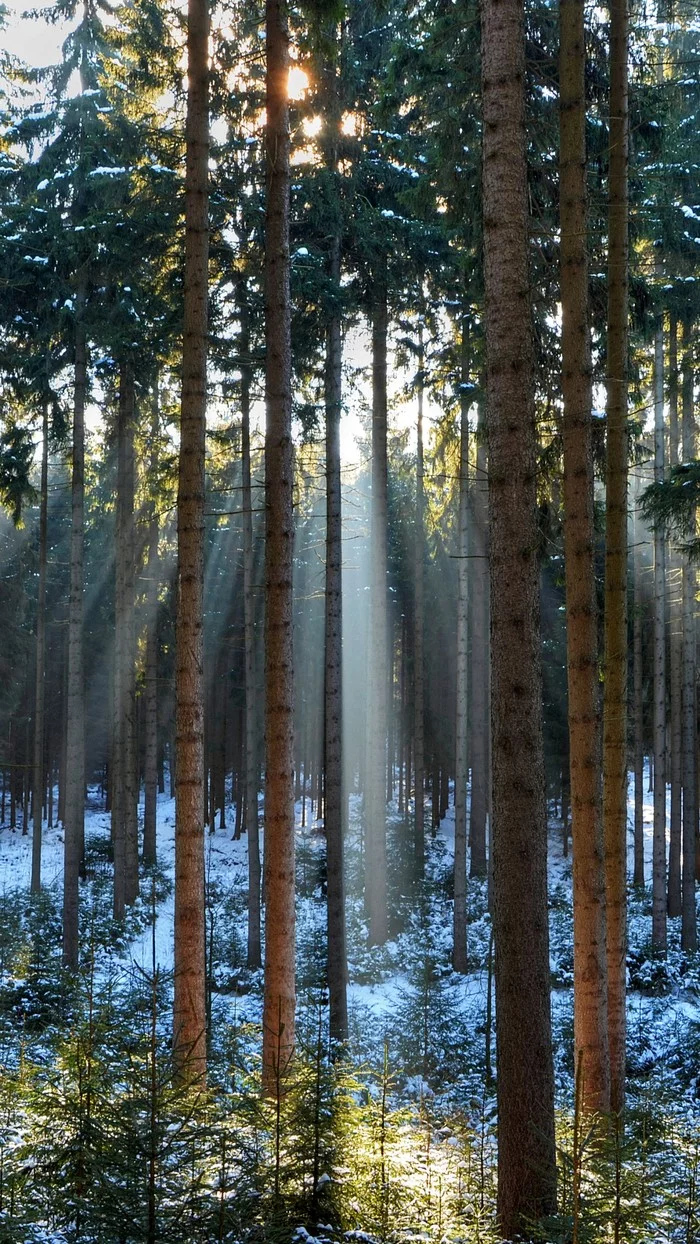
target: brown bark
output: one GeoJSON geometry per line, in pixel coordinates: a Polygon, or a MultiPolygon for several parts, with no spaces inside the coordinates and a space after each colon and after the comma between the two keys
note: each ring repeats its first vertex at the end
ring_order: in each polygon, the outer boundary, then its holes
{"type": "Polygon", "coordinates": [[[46,668],[46,590],[47,568],[48,512],[48,445],[49,435],[48,402],[45,398],[42,413],[42,444],[39,531],[39,569],[37,603],[34,730],[32,779],[33,783],[32,806],[33,821],[31,891],[34,895],[40,892],[41,886],[42,814],[45,782],[44,766],[45,698],[46,668]]]}
{"type": "Polygon", "coordinates": [[[413,722],[414,744],[414,847],[416,876],[421,879],[424,875],[425,855],[425,811],[424,798],[425,776],[425,666],[424,633],[425,596],[424,469],[423,405],[424,397],[422,327],[421,329],[417,426],[414,575],[413,653],[414,661],[414,705],[413,722]]]}
{"type": "MultiPolygon", "coordinates": [[[[697,949],[697,931],[695,881],[695,864],[697,821],[696,728],[697,719],[695,602],[696,594],[696,566],[685,556],[683,563],[682,603],[683,623],[682,753],[683,810],[682,819],[682,901],[681,942],[683,950],[691,951],[697,949]]],[[[685,325],[683,339],[682,419],[683,457],[686,462],[692,460],[696,453],[695,419],[693,404],[694,381],[693,360],[693,334],[691,325],[685,325]]]]}
{"type": "Polygon", "coordinates": [[[626,879],[627,779],[626,754],[627,608],[627,456],[628,448],[627,401],[628,269],[628,84],[627,77],[628,31],[627,0],[610,0],[610,92],[608,228],[606,532],[605,574],[603,760],[603,816],[605,851],[608,984],[608,1028],[611,1080],[611,1109],[617,1112],[623,1108],[625,1057],[626,879]]]}
{"type": "MultiPolygon", "coordinates": [[[[144,824],[143,859],[147,868],[155,865],[157,857],[158,732],[158,652],[159,526],[155,493],[151,500],[148,530],[148,553],[146,569],[146,614],[145,701],[144,727],[145,741],[144,772],[144,824]]],[[[157,375],[154,386],[149,471],[152,486],[155,490],[159,467],[159,383],[157,375]]]]}
{"type": "Polygon", "coordinates": [[[267,193],[265,247],[266,374],[266,547],[265,692],[266,714],[265,855],[266,940],[263,1021],[263,1089],[269,1096],[278,1096],[295,1048],[295,952],[294,791],[292,618],[293,514],[293,450],[291,434],[291,365],[289,263],[289,121],[287,95],[289,63],[289,37],[286,6],[282,0],[266,0],[267,100],[266,156],[267,193]]]}
{"type": "Polygon", "coordinates": [[[77,291],[76,306],[71,496],[70,590],[69,601],[66,746],[65,771],[63,935],[63,958],[67,966],[77,967],[79,948],[79,877],[83,855],[85,780],[85,716],[83,650],[84,508],[84,417],[87,383],[87,348],[84,318],[86,297],[84,284],[77,291]]]}
{"type": "Polygon", "coordinates": [[[489,634],[490,630],[489,603],[488,518],[487,452],[484,436],[484,410],[482,405],[479,410],[479,435],[476,452],[476,469],[472,485],[472,556],[470,560],[471,658],[469,679],[471,689],[470,724],[471,796],[469,826],[470,860],[470,877],[483,877],[487,875],[487,824],[490,796],[490,743],[489,634]]]}
{"type": "Polygon", "coordinates": [[[453,943],[452,960],[454,971],[467,973],[467,792],[468,770],[468,611],[469,481],[469,401],[466,386],[468,379],[466,358],[466,316],[463,321],[463,351],[462,392],[460,402],[460,443],[459,498],[457,544],[457,627],[456,676],[454,865],[453,943]]]}
{"type": "Polygon", "coordinates": [[[386,280],[386,259],[382,259],[375,283],[375,295],[372,310],[372,369],[373,375],[370,540],[370,602],[367,707],[367,745],[364,800],[365,822],[365,907],[369,925],[370,944],[382,944],[388,935],[388,921],[386,887],[386,768],[388,701],[387,511],[387,342],[388,320],[386,280]]]}
{"type": "MultiPolygon", "coordinates": [[[[652,948],[665,952],[667,943],[666,836],[666,610],[665,537],[661,527],[654,529],[654,800],[652,888],[652,948]]],[[[664,480],[664,391],[663,366],[663,328],[659,325],[655,337],[654,382],[655,436],[654,481],[658,484],[664,480]]]]}
{"type": "MultiPolygon", "coordinates": [[[[677,551],[672,545],[667,552],[667,587],[669,623],[670,687],[670,827],[667,906],[669,918],[681,915],[682,757],[682,576],[681,562],[677,551]]],[[[669,406],[669,468],[677,467],[679,460],[677,321],[673,315],[670,322],[668,384],[669,406]]]]}
{"type": "Polygon", "coordinates": [[[204,700],[203,655],[203,567],[207,377],[208,277],[208,162],[209,134],[208,7],[205,0],[188,0],[188,87],[186,133],[184,335],[183,343],[178,502],[178,590],[176,656],[176,748],[175,937],[173,1039],[175,1064],[182,1079],[194,1082],[204,1078],[206,1066],[206,1018],[203,801],[204,793],[203,718],[204,700]]]}
{"type": "Polygon", "coordinates": [[[485,0],[482,9],[483,174],[485,309],[487,364],[491,600],[493,869],[499,1125],[498,1224],[505,1239],[520,1233],[528,1222],[554,1210],[556,1186],[547,906],[547,838],[542,734],[536,502],[537,441],[535,424],[533,350],[528,273],[528,209],[524,102],[525,80],[524,13],[521,0],[485,0]]]}
{"type": "Polygon", "coordinates": [[[644,608],[644,600],[642,588],[642,560],[641,549],[643,534],[642,526],[639,516],[639,501],[637,496],[635,507],[633,567],[634,575],[633,661],[634,665],[633,686],[635,795],[634,814],[634,862],[633,885],[644,886],[644,828],[643,819],[644,797],[643,785],[644,779],[644,732],[643,709],[642,624],[644,608]]]}
{"type": "Polygon", "coordinates": [[[585,120],[585,41],[583,0],[560,0],[560,199],[562,342],[564,553],[565,557],[569,751],[573,857],[574,974],[574,1025],[575,1067],[580,1068],[581,1104],[585,1112],[606,1112],[610,1105],[610,1089],[608,1056],[604,870],[601,808],[597,622],[594,553],[591,355],[588,292],[585,120]]]}

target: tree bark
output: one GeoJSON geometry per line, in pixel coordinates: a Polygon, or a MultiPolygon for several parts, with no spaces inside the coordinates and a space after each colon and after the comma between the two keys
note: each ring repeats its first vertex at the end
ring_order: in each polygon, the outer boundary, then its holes
{"type": "Polygon", "coordinates": [[[63,937],[63,960],[68,967],[77,967],[79,952],[79,879],[84,847],[85,757],[85,719],[83,645],[84,517],[84,417],[87,383],[87,347],[84,317],[86,293],[84,284],[77,290],[76,305],[71,496],[70,586],[68,628],[67,710],[65,779],[63,937]]]}
{"type": "Polygon", "coordinates": [[[252,376],[249,313],[246,288],[241,284],[239,294],[241,391],[243,547],[245,682],[244,745],[245,771],[245,821],[248,855],[248,895],[247,962],[249,968],[257,970],[261,965],[261,874],[258,803],[257,717],[256,713],[257,689],[255,634],[254,562],[250,434],[250,393],[252,376]]]}
{"type": "Polygon", "coordinates": [[[175,1062],[180,1078],[189,1082],[202,1081],[206,1070],[206,1014],[204,878],[203,621],[205,454],[207,387],[208,278],[208,165],[209,133],[208,6],[205,0],[188,0],[188,87],[186,133],[184,335],[183,344],[178,502],[178,594],[176,652],[176,756],[175,927],[173,1043],[175,1062]]]}
{"type": "Polygon", "coordinates": [[[574,970],[574,1028],[575,1066],[581,1069],[581,1106],[586,1113],[608,1112],[610,1101],[608,1050],[604,863],[601,812],[597,618],[595,581],[592,428],[592,381],[588,291],[585,114],[585,41],[583,0],[560,0],[560,199],[562,342],[564,544],[566,600],[569,752],[573,856],[574,970]]]}
{"type": "Polygon", "coordinates": [[[42,816],[45,789],[44,756],[46,662],[46,596],[48,529],[48,445],[49,437],[48,400],[44,399],[42,414],[42,444],[38,556],[39,567],[37,603],[33,761],[32,777],[33,781],[32,808],[33,820],[31,887],[32,894],[39,894],[41,887],[42,816]]]}
{"type": "MultiPolygon", "coordinates": [[[[682,767],[682,579],[681,562],[676,549],[671,546],[668,551],[667,591],[669,606],[670,704],[670,827],[668,889],[668,916],[674,918],[681,914],[682,767]]],[[[678,387],[677,321],[673,315],[670,322],[668,391],[669,397],[669,468],[677,467],[679,460],[678,387]]]]}
{"type": "Polygon", "coordinates": [[[468,371],[465,357],[466,349],[467,322],[464,316],[462,332],[462,389],[460,399],[460,443],[459,498],[457,541],[457,622],[456,679],[454,860],[453,943],[452,962],[454,970],[461,973],[467,973],[467,792],[468,770],[468,665],[469,495],[469,420],[468,371]]]}
{"type": "Polygon", "coordinates": [[[606,520],[604,652],[603,771],[603,817],[605,850],[608,986],[608,1028],[611,1080],[611,1109],[616,1112],[623,1110],[625,1073],[626,878],[627,784],[626,751],[627,612],[627,463],[628,441],[627,410],[628,266],[628,25],[627,0],[610,0],[610,98],[608,220],[607,399],[606,520]]]}
{"type": "Polygon", "coordinates": [[[293,450],[291,434],[291,329],[289,275],[289,121],[287,91],[289,64],[289,37],[286,6],[282,0],[266,0],[267,95],[266,161],[267,187],[265,255],[266,369],[266,622],[265,702],[266,708],[265,863],[266,933],[263,1020],[263,1088],[268,1096],[278,1097],[295,1048],[295,885],[293,704],[294,700],[292,640],[293,500],[293,450]]]}
{"type": "Polygon", "coordinates": [[[634,698],[634,756],[635,778],[634,833],[634,862],[633,885],[642,887],[645,881],[644,864],[644,825],[643,820],[644,798],[644,731],[642,626],[644,607],[644,597],[642,587],[642,559],[641,550],[643,530],[639,514],[639,500],[637,495],[635,506],[633,566],[634,572],[633,660],[634,664],[633,694],[634,698]]]}
{"type": "MultiPolygon", "coordinates": [[[[695,884],[695,867],[697,811],[696,744],[697,733],[695,600],[696,592],[696,568],[687,555],[683,560],[682,602],[683,617],[682,688],[682,777],[683,789],[682,838],[682,902],[681,943],[685,951],[697,950],[697,930],[695,884]]],[[[694,383],[693,356],[693,333],[691,325],[687,323],[684,327],[683,348],[682,416],[683,458],[685,462],[691,461],[696,453],[695,420],[693,403],[694,383]]]]}
{"type": "Polygon", "coordinates": [[[425,507],[423,414],[424,394],[422,325],[419,352],[418,404],[417,423],[414,576],[413,656],[414,660],[414,705],[413,722],[414,744],[414,837],[415,871],[419,879],[424,876],[425,858],[425,810],[424,799],[425,777],[425,667],[424,634],[425,592],[425,550],[424,513],[425,507]]]}
{"type": "Polygon", "coordinates": [[[370,944],[384,944],[388,934],[388,921],[386,883],[386,768],[388,697],[387,653],[388,649],[387,559],[387,343],[388,321],[386,278],[386,260],[384,256],[375,279],[375,295],[372,310],[372,436],[370,546],[370,608],[367,699],[367,744],[364,804],[365,818],[365,906],[369,924],[370,944]]]}
{"type": "Polygon", "coordinates": [[[494,921],[499,1123],[498,1216],[501,1233],[507,1239],[526,1229],[526,1223],[555,1210],[556,1173],[550,1009],[547,898],[547,838],[542,727],[536,496],[537,438],[535,424],[533,350],[528,271],[528,206],[524,102],[525,82],[524,12],[521,0],[484,0],[482,11],[483,191],[485,306],[488,404],[492,675],[492,760],[494,921]]]}
{"type": "MultiPolygon", "coordinates": [[[[151,499],[148,532],[148,554],[146,570],[146,613],[145,703],[144,812],[143,860],[147,867],[155,866],[157,858],[158,733],[158,654],[159,526],[155,492],[151,499]]],[[[154,386],[149,469],[151,487],[155,490],[159,467],[159,380],[156,375],[154,386]]]]}
{"type": "Polygon", "coordinates": [[[484,404],[479,406],[479,434],[476,451],[476,470],[472,485],[472,556],[470,560],[471,598],[470,602],[472,631],[470,676],[471,696],[471,718],[469,755],[471,762],[471,797],[469,823],[470,877],[483,877],[487,875],[487,822],[490,798],[490,701],[489,678],[490,661],[489,642],[490,623],[489,612],[488,507],[487,449],[484,434],[484,404]]]}
{"type": "MultiPolygon", "coordinates": [[[[661,527],[654,529],[654,802],[652,892],[652,947],[657,951],[665,952],[667,944],[666,834],[666,610],[665,537],[661,527]]],[[[663,327],[659,326],[655,335],[654,384],[655,436],[654,478],[656,484],[664,481],[664,416],[663,327]]]]}

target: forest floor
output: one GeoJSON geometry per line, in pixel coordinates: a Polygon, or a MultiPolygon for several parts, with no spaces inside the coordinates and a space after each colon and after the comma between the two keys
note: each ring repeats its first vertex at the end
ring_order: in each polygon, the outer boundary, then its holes
{"type": "MultiPolygon", "coordinates": [[[[485,881],[469,883],[469,973],[463,977],[451,971],[453,808],[428,842],[426,880],[417,892],[395,871],[390,877],[391,935],[385,946],[368,948],[361,896],[360,799],[351,795],[347,857],[350,1053],[357,1099],[383,1103],[381,1129],[393,1127],[391,1175],[382,1138],[382,1186],[395,1182],[394,1235],[416,1239],[460,1238],[489,1241],[495,1190],[495,1041],[489,1009],[490,926],[485,881]],[[472,1234],[460,1234],[450,1223],[467,1217],[472,1234]],[[459,1204],[443,1190],[459,1181],[459,1204]]],[[[663,960],[650,951],[651,904],[649,887],[630,894],[628,974],[628,1106],[625,1135],[616,1137],[613,1157],[591,1135],[584,1139],[580,1164],[584,1196],[581,1240],[607,1239],[612,1216],[624,1224],[623,1241],[700,1240],[696,1190],[700,1176],[700,958],[681,953],[679,921],[669,921],[669,952],[663,960]]],[[[143,877],[142,895],[123,926],[114,926],[110,913],[109,818],[96,791],[91,791],[86,821],[88,883],[82,886],[83,959],[91,962],[92,990],[125,991],[157,977],[159,991],[172,983],[174,893],[174,800],[161,796],[158,807],[158,869],[143,877]]],[[[228,824],[206,837],[207,946],[211,1001],[211,1047],[222,1083],[254,1069],[259,1059],[263,972],[246,969],[247,838],[234,841],[228,808],[228,824]]],[[[46,910],[38,917],[28,902],[32,836],[5,828],[0,831],[0,1005],[4,1065],[10,1065],[10,1032],[29,1032],[28,1048],[37,1066],[53,1059],[42,1023],[48,985],[38,986],[20,926],[58,933],[63,861],[62,829],[44,829],[42,860],[46,910]]],[[[573,1125],[571,857],[563,857],[561,824],[553,818],[550,827],[549,882],[553,1022],[562,1212],[541,1239],[564,1242],[570,1232],[574,1159],[573,1125]]],[[[297,807],[297,912],[299,1048],[308,1067],[318,1062],[325,1013],[323,983],[325,934],[324,841],[320,824],[302,825],[297,807]]],[[[392,805],[389,820],[389,859],[406,858],[407,824],[392,805]]],[[[381,1237],[376,1220],[359,1205],[354,1230],[381,1237]]],[[[161,1042],[168,1044],[168,1006],[160,1006],[158,1022],[161,1042]]],[[[651,851],[651,797],[645,790],[648,865],[651,851]]],[[[57,945],[44,944],[45,965],[61,955],[57,945]]],[[[27,1235],[27,1239],[70,1239],[70,1235],[27,1235]]],[[[327,1223],[319,1239],[336,1238],[327,1223]]],[[[297,1232],[311,1237],[301,1221],[297,1232]]]]}

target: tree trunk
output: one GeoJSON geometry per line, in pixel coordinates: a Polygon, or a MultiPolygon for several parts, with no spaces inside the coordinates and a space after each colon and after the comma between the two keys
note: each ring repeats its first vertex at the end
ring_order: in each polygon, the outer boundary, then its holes
{"type": "MultiPolygon", "coordinates": [[[[324,720],[325,824],[327,855],[328,976],[330,1010],[330,1037],[333,1042],[346,1042],[348,1036],[344,861],[343,855],[344,805],[342,762],[342,530],[340,426],[341,413],[342,350],[340,313],[331,316],[326,335],[325,398],[326,424],[326,564],[325,587],[325,709],[324,720]]],[[[330,274],[336,298],[340,296],[341,259],[339,238],[334,238],[331,247],[330,274]]]]}
{"type": "MultiPolygon", "coordinates": [[[[695,621],[696,567],[687,556],[683,558],[682,602],[683,618],[682,686],[682,771],[683,793],[682,834],[682,903],[681,942],[683,950],[690,951],[697,949],[697,931],[695,885],[695,867],[697,808],[696,751],[697,708],[696,703],[696,640],[695,621]]],[[[683,352],[682,409],[683,458],[685,462],[691,461],[696,453],[695,420],[693,402],[694,385],[692,328],[689,324],[684,327],[683,352]]]]}
{"type": "Polygon", "coordinates": [[[295,1050],[295,863],[293,714],[294,704],[292,641],[293,497],[293,449],[291,435],[291,361],[289,267],[289,123],[287,91],[289,64],[289,35],[284,0],[266,0],[267,97],[266,161],[267,185],[265,252],[266,369],[266,623],[265,701],[266,709],[265,863],[266,932],[263,1022],[263,1087],[268,1096],[279,1097],[282,1081],[295,1050]]]}
{"type": "MultiPolygon", "coordinates": [[[[657,951],[665,952],[667,943],[666,839],[666,680],[665,537],[661,527],[654,529],[654,803],[652,893],[652,947],[657,951]]],[[[654,381],[655,435],[654,479],[657,484],[664,480],[664,389],[663,366],[663,327],[659,326],[655,335],[654,381]]]]}
{"type": "Polygon", "coordinates": [[[592,427],[592,379],[588,293],[585,114],[585,41],[583,0],[560,0],[560,201],[562,340],[564,546],[566,598],[569,755],[573,856],[574,974],[574,1028],[575,1066],[581,1068],[582,1108],[587,1113],[608,1112],[610,1101],[608,1050],[604,864],[601,810],[596,589],[595,583],[592,427]]]}
{"type": "Polygon", "coordinates": [[[246,289],[240,286],[240,351],[242,443],[243,572],[245,675],[244,756],[245,768],[245,821],[248,856],[248,888],[247,964],[252,970],[261,966],[261,872],[259,837],[257,745],[257,719],[256,715],[257,687],[255,637],[254,562],[250,435],[250,392],[252,376],[249,313],[246,289]]]}
{"type": "Polygon", "coordinates": [[[555,1210],[556,1184],[547,904],[547,838],[542,728],[536,496],[537,433],[535,428],[533,350],[528,273],[528,206],[524,104],[525,82],[524,12],[521,0],[485,0],[482,9],[483,160],[484,267],[488,405],[492,672],[492,767],[495,964],[499,1117],[498,1216],[501,1233],[507,1239],[527,1228],[525,1224],[555,1210]]]}
{"type": "Polygon", "coordinates": [[[120,386],[117,428],[117,496],[116,549],[114,717],[112,835],[114,850],[114,918],[123,919],[125,906],[133,903],[138,894],[138,801],[136,735],[134,590],[135,586],[134,513],[134,441],[135,403],[133,366],[130,362],[123,362],[120,369],[120,386]]]}
{"type": "Polygon", "coordinates": [[[468,770],[468,667],[469,491],[469,412],[467,346],[467,320],[465,315],[462,322],[462,389],[460,399],[460,444],[459,499],[457,542],[457,623],[456,680],[455,775],[453,947],[452,960],[454,971],[467,973],[467,792],[468,770]]]}
{"type": "Polygon", "coordinates": [[[413,719],[414,741],[414,848],[416,877],[420,879],[424,876],[425,854],[425,813],[424,798],[425,776],[425,742],[424,729],[425,707],[425,672],[424,627],[425,598],[424,469],[423,408],[424,394],[422,324],[420,330],[417,425],[414,578],[413,654],[414,662],[414,710],[413,719]]]}
{"type": "Polygon", "coordinates": [[[635,778],[634,833],[634,864],[633,885],[642,887],[645,881],[644,866],[644,825],[643,820],[644,798],[644,733],[642,643],[642,629],[644,606],[644,599],[642,587],[642,559],[641,550],[643,530],[639,515],[639,499],[637,494],[635,506],[633,566],[634,570],[634,598],[633,643],[634,678],[633,686],[634,704],[634,756],[635,778]]]}
{"type": "Polygon", "coordinates": [[[34,740],[33,745],[33,786],[32,805],[33,821],[31,891],[35,895],[41,891],[42,822],[43,796],[45,786],[44,756],[46,659],[46,596],[48,529],[48,443],[49,437],[48,402],[45,398],[42,413],[42,444],[39,531],[39,568],[37,606],[35,678],[34,740]]]}
{"type": "Polygon", "coordinates": [[[75,354],[71,497],[70,587],[68,629],[67,713],[65,779],[63,939],[63,958],[68,967],[77,967],[79,948],[79,880],[84,846],[85,760],[85,723],[83,643],[84,511],[84,417],[87,382],[87,349],[84,317],[86,293],[82,284],[76,298],[75,354]]]}
{"type": "Polygon", "coordinates": [[[489,633],[490,629],[489,611],[488,514],[487,451],[484,436],[484,407],[479,407],[479,434],[476,453],[476,469],[472,487],[472,556],[470,560],[471,596],[470,604],[472,625],[470,678],[471,694],[471,722],[469,754],[471,761],[471,795],[469,825],[470,873],[471,877],[484,877],[487,873],[487,825],[490,785],[489,633]]]}
{"type": "Polygon", "coordinates": [[[610,0],[610,99],[608,216],[607,407],[606,508],[603,753],[603,815],[605,850],[608,981],[608,1028],[611,1076],[611,1109],[620,1112],[624,1106],[625,1038],[627,771],[626,762],[627,600],[627,452],[628,218],[628,90],[627,77],[628,31],[627,0],[610,0]]]}
{"type": "Polygon", "coordinates": [[[372,371],[373,375],[370,546],[370,603],[367,708],[367,743],[364,804],[365,818],[365,904],[371,944],[384,944],[388,934],[388,920],[386,886],[386,768],[388,697],[387,657],[388,643],[387,558],[387,344],[388,318],[386,279],[386,257],[376,275],[374,303],[372,309],[372,371]]]}
{"type": "Polygon", "coordinates": [[[206,1016],[203,799],[204,793],[203,721],[204,702],[203,653],[203,619],[205,456],[207,378],[209,73],[208,68],[208,7],[205,0],[188,0],[188,85],[186,138],[184,336],[183,345],[178,500],[178,597],[176,651],[176,762],[175,929],[173,1043],[177,1072],[186,1081],[202,1080],[206,1070],[206,1016]]]}
{"type": "MultiPolygon", "coordinates": [[[[668,893],[668,917],[678,917],[681,913],[681,847],[682,825],[681,801],[682,791],[682,569],[677,550],[671,546],[668,553],[667,589],[669,604],[670,678],[670,782],[671,788],[668,893]]],[[[679,460],[677,323],[676,317],[672,315],[670,325],[669,348],[669,468],[677,467],[679,460]]]]}
{"type": "MultiPolygon", "coordinates": [[[[146,614],[145,702],[144,815],[143,859],[147,867],[155,866],[157,856],[157,797],[159,781],[158,762],[158,654],[159,526],[155,492],[150,504],[148,534],[148,556],[146,570],[146,614]]],[[[159,467],[159,379],[156,375],[154,386],[149,471],[151,486],[155,490],[159,467]]]]}

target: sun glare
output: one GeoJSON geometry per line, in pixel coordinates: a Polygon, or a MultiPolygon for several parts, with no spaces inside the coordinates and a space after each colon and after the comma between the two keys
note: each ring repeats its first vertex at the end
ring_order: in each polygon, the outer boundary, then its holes
{"type": "Polygon", "coordinates": [[[301,100],[309,86],[309,80],[308,76],[304,70],[294,64],[289,70],[288,83],[288,96],[290,100],[301,100]]]}

